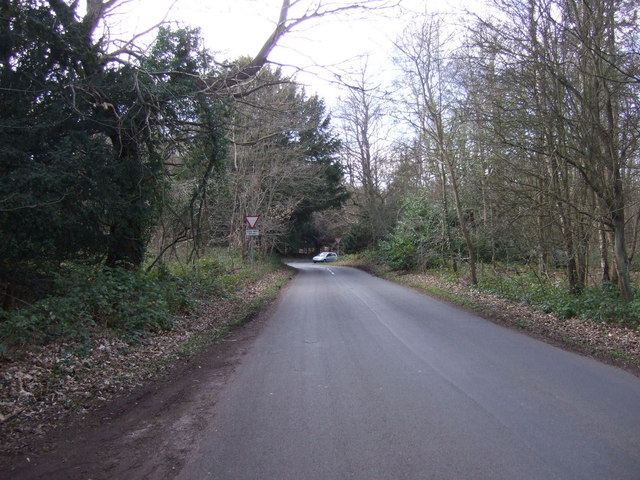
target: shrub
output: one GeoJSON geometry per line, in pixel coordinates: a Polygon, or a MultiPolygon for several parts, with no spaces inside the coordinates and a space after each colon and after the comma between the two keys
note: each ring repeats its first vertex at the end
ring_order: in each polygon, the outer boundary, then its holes
{"type": "Polygon", "coordinates": [[[56,275],[54,281],[54,291],[52,295],[26,308],[16,311],[0,311],[0,340],[5,351],[11,346],[28,343],[41,344],[62,337],[88,340],[98,328],[113,330],[128,340],[135,341],[148,332],[169,329],[172,325],[172,313],[189,306],[188,295],[180,281],[166,272],[150,273],[138,271],[133,272],[122,268],[96,267],[71,267],[62,274],[56,275]]]}
{"type": "Polygon", "coordinates": [[[421,196],[408,196],[403,200],[400,218],[393,230],[380,245],[380,253],[387,264],[395,270],[413,270],[417,269],[424,270],[437,267],[442,265],[441,255],[444,247],[441,232],[441,226],[443,213],[429,203],[427,199],[421,196]]]}
{"type": "Polygon", "coordinates": [[[96,332],[112,332],[127,341],[135,342],[148,333],[171,328],[176,313],[194,310],[197,301],[215,295],[231,295],[239,288],[253,281],[266,272],[280,268],[281,262],[272,258],[262,259],[252,268],[242,262],[238,255],[227,251],[202,259],[190,266],[158,265],[152,272],[138,271],[100,266],[67,266],[61,273],[53,275],[53,288],[49,296],[31,305],[16,311],[5,311],[0,308],[0,356],[7,356],[12,347],[23,344],[44,344],[61,338],[78,340],[88,344],[96,332]]]}
{"type": "Polygon", "coordinates": [[[626,303],[621,299],[617,287],[611,284],[605,284],[599,287],[588,287],[579,295],[572,295],[558,286],[532,275],[514,275],[512,276],[491,276],[483,278],[478,287],[482,290],[510,300],[527,303],[548,313],[552,313],[563,319],[575,317],[585,321],[616,323],[624,324],[640,328],[640,292],[636,292],[636,300],[626,303]]]}

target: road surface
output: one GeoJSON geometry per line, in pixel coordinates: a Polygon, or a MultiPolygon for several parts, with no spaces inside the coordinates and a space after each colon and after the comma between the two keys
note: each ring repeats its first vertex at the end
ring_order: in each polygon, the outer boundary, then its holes
{"type": "Polygon", "coordinates": [[[177,479],[249,480],[440,479],[463,480],[640,479],[640,380],[629,373],[562,350],[497,325],[408,289],[350,268],[323,264],[295,263],[300,272],[285,291],[269,321],[222,392],[209,423],[202,425],[201,441],[193,447],[177,479]]]}

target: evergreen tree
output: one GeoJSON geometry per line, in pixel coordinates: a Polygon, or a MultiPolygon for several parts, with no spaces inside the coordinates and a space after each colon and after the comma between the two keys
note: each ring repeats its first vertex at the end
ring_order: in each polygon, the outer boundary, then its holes
{"type": "Polygon", "coordinates": [[[4,246],[0,262],[0,280],[6,287],[33,286],[34,281],[67,261],[102,261],[111,266],[137,267],[142,263],[151,230],[161,209],[164,178],[164,157],[180,142],[188,147],[198,143],[206,150],[207,164],[216,163],[222,149],[224,105],[217,96],[203,94],[200,75],[212,75],[211,58],[201,49],[198,30],[174,32],[160,30],[158,39],[149,56],[126,62],[107,55],[101,42],[92,41],[92,33],[98,20],[90,10],[82,20],[76,13],[77,3],[67,4],[59,1],[13,0],[0,3],[0,22],[5,26],[0,57],[0,103],[2,114],[0,129],[0,243],[4,246]]]}

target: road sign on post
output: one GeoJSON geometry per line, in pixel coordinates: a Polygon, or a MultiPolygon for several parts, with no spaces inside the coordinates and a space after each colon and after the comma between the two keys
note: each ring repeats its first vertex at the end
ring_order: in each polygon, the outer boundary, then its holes
{"type": "Polygon", "coordinates": [[[259,229],[255,228],[258,221],[261,215],[246,215],[245,220],[248,226],[248,229],[246,229],[246,237],[249,237],[249,241],[250,259],[252,268],[254,268],[255,244],[255,238],[260,235],[259,229]]]}
{"type": "Polygon", "coordinates": [[[256,215],[258,216],[245,216],[245,220],[248,225],[250,229],[255,229],[255,227],[260,217],[260,215],[256,215]]]}

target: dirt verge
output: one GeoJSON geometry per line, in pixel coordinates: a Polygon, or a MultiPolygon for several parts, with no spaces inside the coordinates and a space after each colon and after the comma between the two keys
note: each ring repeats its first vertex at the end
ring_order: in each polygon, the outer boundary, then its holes
{"type": "Polygon", "coordinates": [[[214,407],[218,394],[264,323],[264,316],[259,314],[276,296],[277,291],[292,275],[291,271],[285,270],[268,275],[232,297],[216,299],[197,316],[181,319],[173,330],[160,334],[135,347],[107,338],[100,339],[92,355],[72,355],[72,345],[52,345],[26,352],[18,362],[0,366],[4,420],[0,425],[2,452],[0,478],[25,479],[107,479],[172,478],[172,472],[178,470],[184,453],[214,407]],[[256,305],[264,305],[258,312],[256,305]]]}

